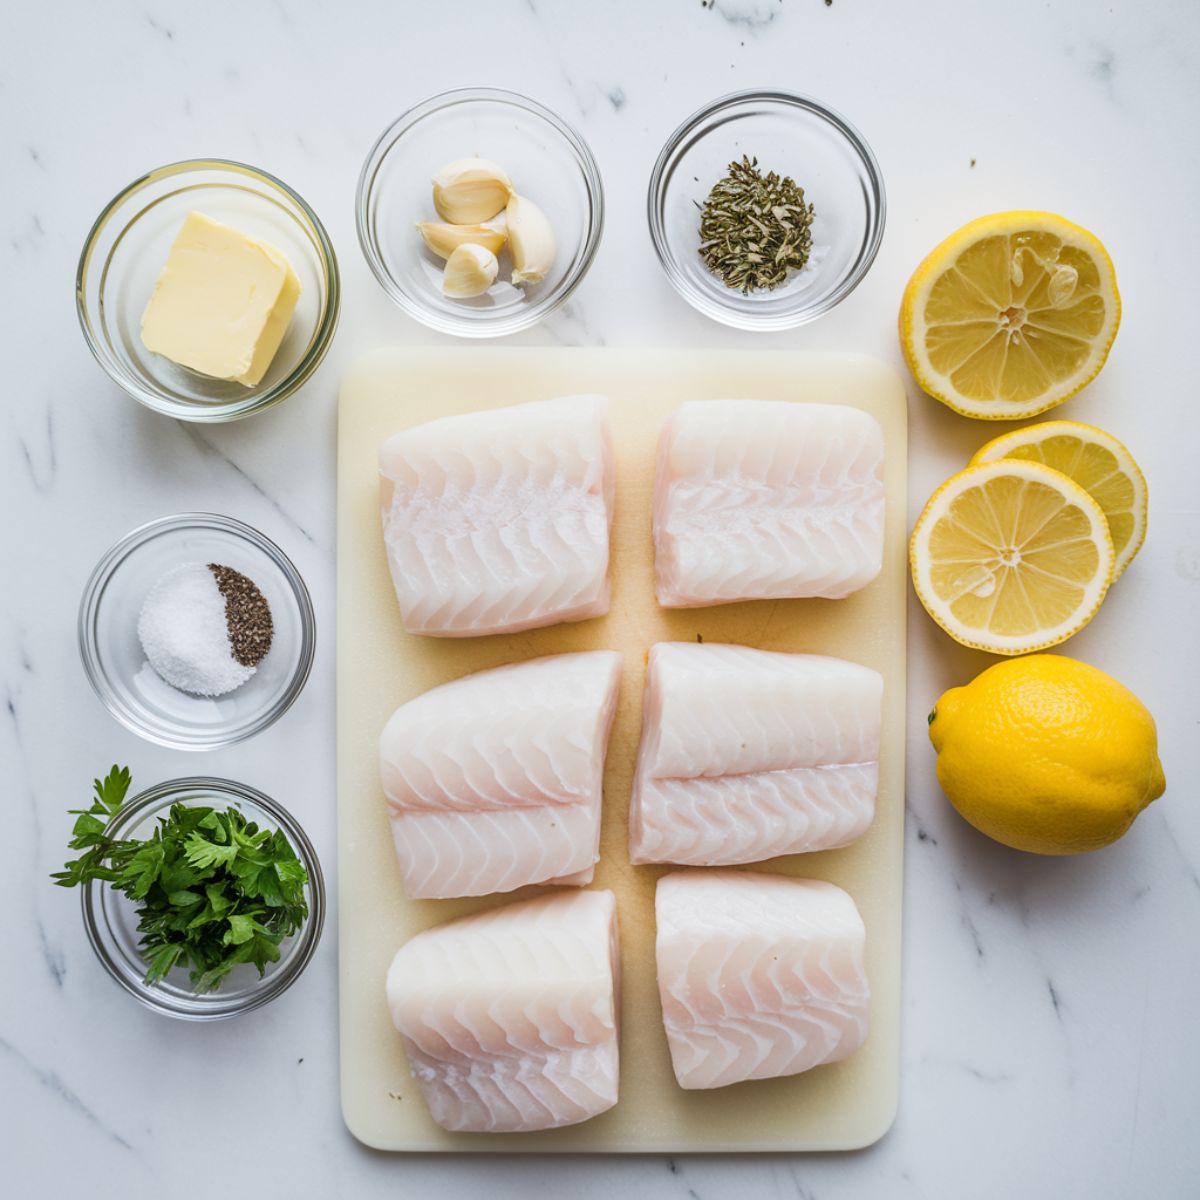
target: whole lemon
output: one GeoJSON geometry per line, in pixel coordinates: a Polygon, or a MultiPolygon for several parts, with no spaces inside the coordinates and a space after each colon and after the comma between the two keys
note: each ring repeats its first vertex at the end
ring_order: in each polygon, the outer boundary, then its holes
{"type": "Polygon", "coordinates": [[[1165,791],[1165,779],[1157,751],[1156,725],[1150,713],[1134,694],[1100,669],[1063,656],[1042,654],[1012,659],[986,669],[969,684],[946,691],[929,716],[929,736],[938,755],[937,778],[957,811],[973,826],[995,840],[1020,850],[1049,855],[1082,853],[1108,845],[1124,834],[1140,811],[1165,791]]]}

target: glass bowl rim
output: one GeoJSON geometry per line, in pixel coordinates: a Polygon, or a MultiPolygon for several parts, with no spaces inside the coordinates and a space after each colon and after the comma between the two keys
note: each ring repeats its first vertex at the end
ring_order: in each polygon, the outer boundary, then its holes
{"type": "Polygon", "coordinates": [[[178,160],[147,171],[122,188],[101,210],[86,236],[76,269],[75,296],[77,317],[89,350],[111,379],[130,396],[152,410],[181,420],[203,423],[218,423],[240,419],[268,409],[290,397],[308,381],[324,358],[332,342],[340,316],[341,298],[340,272],[335,249],[322,221],[299,193],[271,173],[238,160],[214,157],[178,160]],[[200,405],[170,400],[153,388],[135,385],[119,371],[93,325],[86,298],[86,284],[99,238],[122,205],[144,188],[157,181],[199,170],[216,170],[254,177],[282,194],[301,211],[315,238],[326,291],[325,305],[307,350],[290,374],[271,387],[231,402],[200,405]]]}
{"type": "Polygon", "coordinates": [[[647,189],[647,215],[651,239],[658,261],[673,288],[697,311],[714,320],[739,329],[760,332],[782,331],[808,323],[834,308],[859,285],[872,266],[881,245],[886,222],[886,195],[882,172],[872,149],[856,127],[837,111],[807,95],[783,89],[745,89],[723,95],[693,112],[667,138],[652,168],[647,189]],[[875,217],[868,225],[869,237],[864,254],[837,286],[817,304],[803,304],[785,312],[759,315],[732,307],[694,289],[678,267],[669,246],[661,213],[667,164],[698,127],[724,111],[765,100],[796,108],[826,123],[849,146],[864,167],[874,201],[875,217]]]}
{"type": "Polygon", "coordinates": [[[111,934],[111,926],[102,920],[95,890],[109,885],[104,881],[88,880],[81,889],[81,906],[85,928],[91,947],[108,974],[127,992],[152,1011],[172,1018],[195,1021],[220,1020],[254,1010],[281,995],[298,979],[313,957],[323,932],[326,904],[324,876],[316,850],[300,823],[285,806],[257,789],[229,779],[212,776],[189,776],[164,781],[143,791],[121,806],[105,827],[105,833],[112,836],[131,826],[135,820],[175,802],[172,798],[185,792],[206,791],[221,799],[245,801],[267,813],[285,833],[309,875],[309,915],[297,937],[299,943],[280,969],[258,980],[251,994],[210,1011],[185,1007],[186,1002],[171,1000],[152,986],[131,979],[121,971],[105,943],[101,926],[111,934]]]}
{"type": "Polygon", "coordinates": [[[111,715],[123,726],[149,742],[174,750],[199,751],[226,747],[242,742],[268,728],[292,706],[307,682],[315,658],[316,622],[311,597],[301,575],[286,554],[267,536],[239,519],[208,512],[184,512],[157,518],[134,528],[115,542],[100,558],[87,580],[78,609],[77,638],[84,669],[91,686],[111,715]],[[265,554],[285,577],[298,606],[300,621],[300,644],[298,661],[287,686],[279,698],[242,729],[203,740],[186,741],[148,725],[134,716],[117,696],[99,662],[95,631],[100,601],[114,573],[130,554],[159,534],[195,527],[223,532],[248,541],[265,554]]]}
{"type": "Polygon", "coordinates": [[[603,183],[599,168],[589,145],[574,126],[537,100],[512,90],[492,87],[460,87],[437,93],[407,108],[377,136],[362,166],[356,187],[355,210],[357,238],[370,270],[391,301],[413,319],[435,331],[473,339],[506,336],[534,326],[566,302],[582,282],[594,262],[604,228],[605,210],[603,183]],[[380,168],[399,140],[420,121],[456,105],[479,102],[508,104],[544,120],[566,142],[582,172],[589,202],[582,252],[577,265],[550,294],[524,308],[515,316],[493,322],[478,319],[450,317],[431,309],[410,295],[387,269],[368,220],[368,204],[380,168]]]}

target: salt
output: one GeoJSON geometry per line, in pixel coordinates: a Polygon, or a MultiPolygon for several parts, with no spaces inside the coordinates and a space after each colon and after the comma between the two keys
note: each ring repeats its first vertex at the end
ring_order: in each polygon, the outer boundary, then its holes
{"type": "Polygon", "coordinates": [[[241,664],[235,659],[226,614],[226,601],[212,570],[205,563],[186,563],[163,575],[146,598],[136,626],[144,652],[156,673],[171,686],[195,696],[212,697],[224,695],[242,685],[254,674],[255,668],[241,664]]]}

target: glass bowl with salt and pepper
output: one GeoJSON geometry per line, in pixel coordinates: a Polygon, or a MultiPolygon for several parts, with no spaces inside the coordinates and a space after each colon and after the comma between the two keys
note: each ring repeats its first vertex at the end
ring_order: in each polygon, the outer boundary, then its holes
{"type": "Polygon", "coordinates": [[[670,283],[698,311],[722,323],[749,330],[783,330],[807,323],[831,309],[853,290],[869,270],[882,239],[886,200],[879,166],[865,140],[844,118],[810,98],[782,91],[746,91],[721,98],[692,115],[669,137],[652,170],[647,201],[651,241],[670,283]]]}
{"type": "Polygon", "coordinates": [[[202,750],[238,743],[268,727],[290,707],[307,681],[315,650],[315,620],[308,592],[294,565],[274,543],[249,525],[217,514],[189,513],[158,519],[127,534],[104,555],[89,579],[79,609],[79,642],[85,670],[94,689],[115,718],[145,739],[177,749],[202,750]]]}

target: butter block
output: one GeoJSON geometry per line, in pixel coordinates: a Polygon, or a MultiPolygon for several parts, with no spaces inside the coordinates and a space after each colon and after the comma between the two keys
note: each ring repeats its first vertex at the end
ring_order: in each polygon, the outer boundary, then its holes
{"type": "Polygon", "coordinates": [[[281,250],[197,212],[190,212],[177,235],[142,318],[141,335],[144,346],[197,373],[254,387],[262,380],[283,339],[301,293],[300,281],[281,250]]]}

